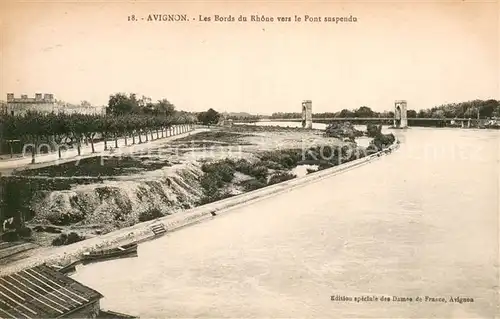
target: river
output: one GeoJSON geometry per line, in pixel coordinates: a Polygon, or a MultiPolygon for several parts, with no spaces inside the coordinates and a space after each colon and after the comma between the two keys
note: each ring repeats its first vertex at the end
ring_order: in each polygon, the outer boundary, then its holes
{"type": "Polygon", "coordinates": [[[241,317],[346,318],[491,318],[498,313],[498,199],[499,131],[411,128],[405,131],[393,131],[402,142],[399,150],[372,163],[217,216],[213,220],[193,226],[140,245],[137,258],[123,259],[80,267],[73,277],[104,294],[102,307],[147,318],[241,317]],[[388,296],[391,301],[332,301],[330,296],[388,296]],[[449,302],[450,297],[472,297],[474,302],[459,303],[449,302]],[[444,297],[447,302],[425,302],[425,297],[444,297]],[[392,301],[392,296],[412,298],[412,302],[392,301]],[[415,301],[419,295],[424,301],[415,301]]]}

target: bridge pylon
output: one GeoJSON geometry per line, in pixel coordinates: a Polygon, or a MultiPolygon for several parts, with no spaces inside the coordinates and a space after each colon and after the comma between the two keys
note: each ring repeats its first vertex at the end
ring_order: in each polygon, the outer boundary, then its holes
{"type": "Polygon", "coordinates": [[[406,100],[397,100],[395,101],[394,112],[394,127],[397,128],[407,128],[408,126],[407,113],[407,104],[406,100]]]}
{"type": "Polygon", "coordinates": [[[302,126],[303,128],[312,129],[312,101],[310,100],[304,100],[302,103],[302,126]]]}

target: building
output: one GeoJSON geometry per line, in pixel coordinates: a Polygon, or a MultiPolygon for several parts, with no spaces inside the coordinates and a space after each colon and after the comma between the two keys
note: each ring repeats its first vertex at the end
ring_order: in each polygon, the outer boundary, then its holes
{"type": "Polygon", "coordinates": [[[57,101],[56,104],[56,112],[60,113],[71,114],[77,114],[100,115],[105,115],[106,110],[106,106],[93,106],[89,104],[74,105],[72,104],[59,101],[57,101]]]}
{"type": "Polygon", "coordinates": [[[12,274],[0,277],[0,318],[97,318],[100,313],[100,300],[103,296],[98,292],[45,265],[41,265],[12,274]]]}
{"type": "Polygon", "coordinates": [[[36,93],[34,98],[30,98],[26,95],[21,95],[20,98],[16,98],[13,93],[7,93],[7,106],[6,113],[12,115],[22,115],[29,111],[34,111],[45,112],[50,113],[55,111],[55,102],[53,94],[46,94],[36,93]]]}
{"type": "Polygon", "coordinates": [[[88,103],[83,103],[80,105],[76,105],[56,100],[52,94],[46,94],[36,93],[34,98],[31,98],[26,95],[23,95],[19,98],[14,97],[14,93],[8,93],[7,98],[6,107],[3,108],[2,112],[3,114],[18,115],[24,115],[29,111],[33,111],[45,113],[51,113],[82,114],[88,114],[101,115],[105,114],[105,106],[93,106],[88,103]]]}

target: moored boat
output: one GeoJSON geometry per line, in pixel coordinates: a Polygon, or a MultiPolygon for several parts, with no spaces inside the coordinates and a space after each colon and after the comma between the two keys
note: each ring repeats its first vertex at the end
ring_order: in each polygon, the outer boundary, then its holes
{"type": "Polygon", "coordinates": [[[133,243],[128,244],[109,249],[100,250],[91,252],[83,253],[81,261],[91,261],[107,259],[113,258],[117,258],[130,255],[137,254],[137,243],[133,242],[133,243]]]}
{"type": "Polygon", "coordinates": [[[76,272],[76,265],[81,262],[78,260],[74,262],[72,262],[70,263],[63,266],[64,265],[56,265],[58,264],[48,265],[48,266],[54,269],[59,272],[64,274],[68,274],[76,272]]]}

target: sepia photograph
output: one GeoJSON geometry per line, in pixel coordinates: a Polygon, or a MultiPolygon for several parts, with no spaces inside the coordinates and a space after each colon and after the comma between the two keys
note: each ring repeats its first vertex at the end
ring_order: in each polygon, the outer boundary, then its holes
{"type": "Polygon", "coordinates": [[[500,2],[496,0],[363,1],[83,0],[2,0],[0,7],[0,318],[374,318],[500,318],[500,2]]]}

